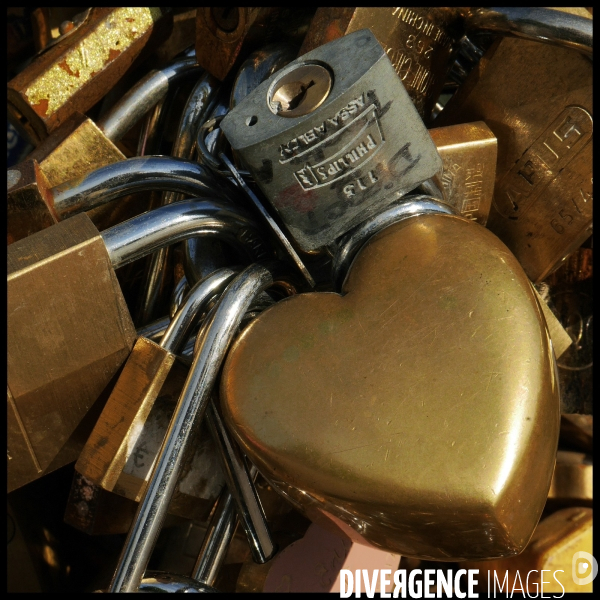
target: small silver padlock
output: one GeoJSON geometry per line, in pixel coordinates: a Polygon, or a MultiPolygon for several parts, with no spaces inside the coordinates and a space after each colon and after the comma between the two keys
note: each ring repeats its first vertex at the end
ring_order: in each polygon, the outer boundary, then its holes
{"type": "Polygon", "coordinates": [[[440,171],[442,163],[430,136],[384,50],[369,30],[361,30],[320,47],[294,61],[261,84],[222,120],[221,128],[301,248],[312,250],[326,245],[440,171]]]}

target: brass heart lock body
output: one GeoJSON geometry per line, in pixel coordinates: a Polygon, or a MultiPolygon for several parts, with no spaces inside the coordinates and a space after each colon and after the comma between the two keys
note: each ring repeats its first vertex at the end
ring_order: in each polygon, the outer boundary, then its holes
{"type": "Polygon", "coordinates": [[[257,228],[246,214],[228,205],[205,201],[189,201],[162,207],[99,233],[85,213],[81,214],[12,244],[8,248],[8,463],[9,491],[65,464],[54,460],[94,402],[127,358],[135,341],[135,331],[114,270],[163,246],[196,235],[218,235],[255,260],[268,256],[257,228]]]}
{"type": "Polygon", "coordinates": [[[144,7],[114,8],[101,7],[92,9],[87,15],[84,22],[70,35],[59,40],[8,83],[8,105],[9,115],[16,127],[21,128],[36,146],[76,112],[84,113],[100,100],[126,72],[139,55],[167,37],[172,26],[172,17],[165,9],[144,7]]]}
{"type": "Polygon", "coordinates": [[[513,252],[532,281],[541,281],[582,244],[592,231],[593,192],[592,187],[593,114],[592,103],[592,63],[588,58],[572,50],[516,39],[503,39],[494,43],[459,90],[451,99],[434,123],[448,125],[480,119],[487,123],[498,139],[498,162],[493,203],[487,225],[513,252]]]}
{"type": "Polygon", "coordinates": [[[316,49],[289,64],[260,85],[223,119],[221,127],[229,141],[287,227],[291,235],[304,251],[325,246],[441,170],[441,160],[428,133],[382,47],[368,30],[362,30],[316,49]]]}
{"type": "Polygon", "coordinates": [[[559,389],[547,330],[530,282],[514,257],[495,235],[476,224],[452,215],[422,214],[395,223],[372,237],[355,258],[343,287],[344,295],[309,293],[286,299],[264,312],[239,337],[227,358],[220,386],[224,416],[242,447],[264,476],[313,520],[321,520],[323,511],[343,520],[374,545],[405,555],[446,561],[517,554],[526,546],[544,507],[552,475],[559,430],[559,389]]]}
{"type": "MultiPolygon", "coordinates": [[[[170,85],[198,69],[192,58],[184,58],[173,62],[159,71],[153,70],[129,90],[102,118],[97,124],[79,112],[75,112],[31,153],[25,161],[10,168],[6,173],[9,181],[8,194],[8,241],[12,243],[63,219],[75,213],[69,211],[65,212],[60,199],[50,189],[88,175],[98,169],[124,160],[125,156],[117,146],[118,140],[155,104],[166,95],[170,85]]],[[[96,196],[95,200],[86,199],[86,205],[80,209],[90,211],[90,218],[99,227],[117,224],[111,217],[115,207],[98,206],[105,203],[96,196]]]]}

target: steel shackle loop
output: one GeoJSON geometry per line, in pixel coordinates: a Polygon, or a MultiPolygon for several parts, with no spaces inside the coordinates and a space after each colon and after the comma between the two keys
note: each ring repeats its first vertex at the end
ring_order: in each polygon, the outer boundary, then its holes
{"type": "Polygon", "coordinates": [[[132,526],[124,546],[111,586],[112,592],[131,592],[137,590],[164,519],[179,476],[184,456],[196,423],[203,418],[213,388],[227,350],[244,315],[254,298],[272,283],[272,276],[267,269],[259,265],[250,265],[232,281],[223,294],[211,323],[205,332],[204,342],[196,354],[163,443],[157,457],[150,479],[140,503],[132,526]]]}
{"type": "Polygon", "coordinates": [[[468,31],[487,31],[494,33],[571,48],[591,57],[593,53],[593,21],[584,17],[546,8],[536,7],[479,7],[469,11],[466,15],[466,20],[465,24],[468,31]]]}
{"type": "Polygon", "coordinates": [[[105,244],[112,264],[115,269],[141,258],[161,248],[195,236],[213,235],[243,250],[254,260],[260,260],[271,253],[262,240],[262,232],[246,212],[230,204],[214,200],[203,199],[185,201],[167,205],[145,213],[101,232],[105,244]]]}
{"type": "MultiPolygon", "coordinates": [[[[220,196],[227,193],[227,182],[219,184],[206,167],[195,162],[163,156],[145,156],[128,159],[104,166],[80,178],[63,183],[52,189],[55,212],[63,219],[98,207],[127,194],[146,191],[162,190],[190,195],[197,197],[220,196]]],[[[231,197],[237,191],[231,186],[231,197]]]]}
{"type": "Polygon", "coordinates": [[[194,71],[202,71],[201,67],[197,65],[195,57],[186,57],[172,62],[161,70],[153,70],[144,77],[127,92],[105,115],[98,120],[97,125],[111,141],[117,141],[141,118],[167,94],[169,87],[178,80],[194,71]]]}

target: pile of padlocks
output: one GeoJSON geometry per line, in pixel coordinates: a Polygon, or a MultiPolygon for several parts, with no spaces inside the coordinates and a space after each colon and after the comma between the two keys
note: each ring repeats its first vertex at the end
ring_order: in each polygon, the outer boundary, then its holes
{"type": "Polygon", "coordinates": [[[9,589],[44,591],[340,591],[340,569],[476,569],[509,573],[537,571],[524,586],[532,592],[546,569],[563,569],[562,587],[591,590],[591,581],[570,577],[573,552],[591,552],[592,336],[592,9],[470,8],[131,8],[9,9],[8,294],[8,401],[9,589]],[[60,525],[50,513],[58,505],[60,525]]]}

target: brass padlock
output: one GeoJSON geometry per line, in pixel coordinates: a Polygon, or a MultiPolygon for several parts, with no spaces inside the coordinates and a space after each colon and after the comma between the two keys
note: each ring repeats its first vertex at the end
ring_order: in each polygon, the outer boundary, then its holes
{"type": "Polygon", "coordinates": [[[555,469],[548,497],[548,504],[553,507],[576,506],[587,506],[592,507],[593,497],[593,467],[591,456],[578,452],[559,450],[557,454],[555,469]]]}
{"type": "Polygon", "coordinates": [[[433,109],[451,69],[462,37],[465,32],[487,31],[496,34],[509,35],[572,47],[591,55],[592,26],[584,17],[570,15],[560,16],[547,9],[514,7],[510,8],[460,7],[322,7],[317,10],[300,51],[303,54],[335,39],[365,28],[370,29],[387,53],[398,75],[403,82],[420,115],[429,123],[433,109]]]}
{"type": "Polygon", "coordinates": [[[436,120],[436,125],[446,125],[481,119],[487,123],[498,139],[498,161],[494,199],[487,226],[503,240],[515,255],[532,281],[541,281],[550,273],[592,233],[592,136],[593,130],[592,107],[592,63],[584,56],[572,50],[515,39],[502,39],[493,44],[458,92],[454,95],[436,120]]]}
{"type": "Polygon", "coordinates": [[[434,181],[443,192],[447,202],[456,208],[461,215],[485,226],[487,221],[493,194],[497,157],[497,139],[484,122],[473,122],[459,125],[429,129],[430,134],[442,159],[444,172],[436,174],[434,181]]]}
{"type": "Polygon", "coordinates": [[[490,594],[498,592],[512,595],[513,591],[521,591],[529,595],[541,593],[592,592],[592,581],[598,569],[590,560],[592,553],[592,528],[593,514],[590,508],[575,507],[561,510],[550,515],[540,522],[528,546],[519,556],[501,560],[468,563],[463,566],[480,570],[479,591],[490,594]],[[581,568],[582,562],[585,569],[581,568]]]}
{"type": "Polygon", "coordinates": [[[58,41],[12,80],[8,84],[8,110],[13,122],[26,132],[32,142],[37,145],[77,111],[84,113],[100,100],[125,73],[144,48],[167,36],[172,24],[170,14],[163,9],[142,7],[116,8],[93,8],[87,15],[84,23],[72,34],[58,41]]]}
{"type": "Polygon", "coordinates": [[[224,418],[245,452],[271,484],[313,519],[325,512],[339,518],[376,546],[405,555],[441,560],[514,555],[524,549],[544,508],[553,470],[559,427],[559,397],[555,362],[543,316],[530,283],[519,264],[498,238],[476,223],[448,214],[449,207],[436,203],[406,199],[395,207],[396,222],[388,226],[381,214],[357,228],[338,252],[352,265],[341,291],[346,295],[303,293],[267,309],[248,326],[229,352],[223,372],[220,391],[224,418]]]}
{"type": "MultiPolygon", "coordinates": [[[[222,291],[238,272],[230,269],[221,269],[197,284],[187,297],[186,301],[158,344],[143,337],[139,338],[95,427],[80,455],[76,465],[76,470],[90,480],[109,491],[115,491],[133,499],[139,500],[143,483],[150,475],[153,460],[146,460],[145,470],[138,473],[135,482],[127,483],[135,466],[136,444],[141,435],[156,399],[162,395],[162,389],[181,345],[186,341],[192,327],[198,320],[211,300],[222,291]],[[129,474],[125,467],[130,463],[129,474]]],[[[161,441],[160,431],[166,431],[166,423],[154,437],[161,441]]]]}
{"type": "Polygon", "coordinates": [[[219,80],[223,80],[234,66],[239,62],[238,57],[244,57],[259,46],[273,42],[285,42],[299,45],[304,37],[314,12],[314,8],[295,7],[291,8],[262,7],[204,7],[197,9],[196,30],[196,56],[199,64],[219,80]]]}
{"type": "Polygon", "coordinates": [[[254,259],[269,256],[254,224],[243,212],[228,205],[207,201],[188,201],[160,208],[99,233],[85,214],[78,215],[13,244],[8,247],[8,476],[9,491],[38,477],[53,461],[90,407],[129,355],[135,338],[135,330],[113,270],[168,244],[197,234],[218,232],[254,259]]]}
{"type": "Polygon", "coordinates": [[[382,47],[368,30],[362,30],[320,47],[289,64],[260,85],[223,119],[221,127],[232,146],[282,220],[300,249],[311,250],[328,245],[345,232],[434,175],[442,168],[441,160],[430,137],[382,47]]]}

